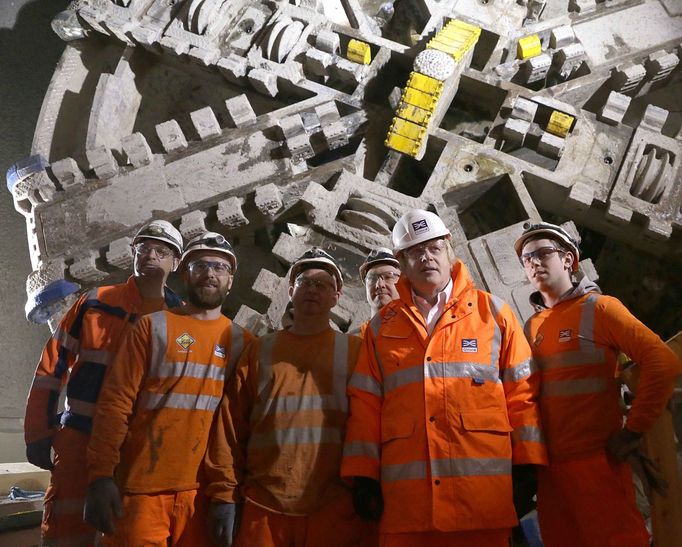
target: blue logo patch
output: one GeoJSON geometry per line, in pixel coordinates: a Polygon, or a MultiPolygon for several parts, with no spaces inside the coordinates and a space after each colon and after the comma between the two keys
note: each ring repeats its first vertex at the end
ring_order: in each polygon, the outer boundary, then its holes
{"type": "Polygon", "coordinates": [[[462,339],[461,346],[461,351],[465,353],[477,353],[477,339],[462,339]]]}
{"type": "Polygon", "coordinates": [[[225,358],[226,354],[225,347],[221,345],[216,344],[214,348],[214,353],[217,357],[221,358],[225,358]]]}
{"type": "Polygon", "coordinates": [[[414,232],[415,234],[416,235],[429,231],[429,228],[426,219],[422,219],[411,224],[414,232]]]}

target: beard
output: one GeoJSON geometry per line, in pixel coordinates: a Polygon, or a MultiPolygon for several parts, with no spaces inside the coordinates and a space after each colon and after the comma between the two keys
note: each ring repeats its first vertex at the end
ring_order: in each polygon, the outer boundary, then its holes
{"type": "Polygon", "coordinates": [[[229,289],[227,285],[221,285],[216,287],[208,286],[201,286],[189,285],[187,288],[188,294],[188,298],[191,304],[201,309],[213,309],[221,306],[227,294],[229,289]]]}

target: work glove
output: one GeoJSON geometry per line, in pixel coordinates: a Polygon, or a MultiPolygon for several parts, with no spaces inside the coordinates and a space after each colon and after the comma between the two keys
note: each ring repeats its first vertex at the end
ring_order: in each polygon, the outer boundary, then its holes
{"type": "Polygon", "coordinates": [[[629,430],[626,426],[619,431],[611,435],[607,441],[606,449],[609,454],[622,463],[627,460],[629,455],[635,452],[639,448],[642,435],[643,434],[629,430]]]}
{"type": "Polygon", "coordinates": [[[653,491],[665,498],[668,492],[668,483],[664,478],[659,467],[653,460],[638,450],[637,452],[631,453],[627,460],[634,472],[640,479],[644,488],[645,493],[649,497],[653,491]]]}
{"type": "Polygon", "coordinates": [[[54,468],[51,451],[52,445],[52,437],[48,437],[26,444],[26,455],[27,461],[34,465],[43,469],[50,470],[54,468]]]}
{"type": "Polygon", "coordinates": [[[237,532],[239,523],[239,517],[241,513],[241,504],[229,503],[211,503],[209,510],[209,532],[214,542],[221,547],[230,547],[237,532]]]}
{"type": "Polygon", "coordinates": [[[519,519],[535,508],[534,498],[537,492],[537,470],[536,465],[530,464],[512,465],[513,503],[519,519]]]}
{"type": "Polygon", "coordinates": [[[352,500],[355,511],[362,519],[370,521],[379,521],[383,513],[384,505],[380,482],[374,479],[366,477],[354,477],[352,488],[352,500]]]}
{"type": "Polygon", "coordinates": [[[114,526],[113,517],[120,519],[123,515],[122,505],[119,490],[112,478],[106,477],[95,480],[88,487],[84,510],[84,520],[91,526],[107,535],[113,534],[115,528],[114,526]]]}

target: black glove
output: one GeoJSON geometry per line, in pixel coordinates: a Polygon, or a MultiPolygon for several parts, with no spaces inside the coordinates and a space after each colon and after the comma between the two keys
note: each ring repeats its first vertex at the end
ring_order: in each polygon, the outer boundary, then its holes
{"type": "Polygon", "coordinates": [[[379,521],[383,513],[384,505],[380,482],[376,480],[366,477],[354,477],[352,488],[352,500],[355,511],[362,519],[370,521],[379,521]]]}
{"type": "Polygon", "coordinates": [[[607,441],[606,451],[619,461],[626,461],[631,454],[636,452],[639,448],[642,436],[642,433],[635,432],[630,430],[624,426],[621,430],[611,435],[607,441]]]}
{"type": "Polygon", "coordinates": [[[536,465],[530,464],[512,465],[513,502],[519,520],[536,507],[533,498],[537,492],[537,472],[536,465]]]}
{"type": "Polygon", "coordinates": [[[113,534],[114,530],[114,526],[113,517],[120,519],[123,515],[120,493],[113,479],[104,477],[96,480],[88,486],[83,518],[91,526],[107,535],[113,534]]]}
{"type": "Polygon", "coordinates": [[[209,518],[209,531],[212,538],[216,544],[222,547],[231,547],[238,528],[238,513],[241,513],[241,504],[229,503],[211,503],[208,514],[209,518]]]}
{"type": "Polygon", "coordinates": [[[26,455],[27,461],[36,466],[48,470],[52,470],[54,467],[52,460],[51,450],[52,446],[52,437],[48,437],[26,444],[26,455]]]}

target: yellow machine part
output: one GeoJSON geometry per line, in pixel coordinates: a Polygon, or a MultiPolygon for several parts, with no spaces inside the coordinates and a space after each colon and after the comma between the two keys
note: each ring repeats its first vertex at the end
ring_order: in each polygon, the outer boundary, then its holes
{"type": "Polygon", "coordinates": [[[428,124],[432,113],[430,111],[402,101],[395,112],[398,117],[426,127],[428,124]]]}
{"type": "Polygon", "coordinates": [[[415,157],[419,150],[421,143],[400,135],[389,132],[384,144],[388,147],[401,153],[415,157]]]}
{"type": "Polygon", "coordinates": [[[395,117],[389,130],[389,133],[394,133],[408,138],[415,141],[421,142],[427,130],[422,126],[401,118],[395,117]]]}
{"type": "Polygon", "coordinates": [[[371,50],[369,44],[356,39],[351,39],[348,44],[346,56],[350,61],[366,65],[371,63],[371,50]]]}
{"type": "Polygon", "coordinates": [[[554,135],[565,138],[568,134],[575,119],[574,117],[559,111],[554,110],[551,115],[546,130],[554,135]]]}
{"type": "Polygon", "coordinates": [[[406,87],[403,92],[402,101],[426,110],[430,112],[434,111],[437,101],[437,97],[431,95],[410,87],[406,87]]]}
{"type": "Polygon", "coordinates": [[[528,59],[540,55],[542,50],[540,38],[536,33],[519,39],[517,47],[517,55],[519,59],[528,59]]]}
{"type": "Polygon", "coordinates": [[[439,97],[443,89],[443,82],[420,73],[416,72],[411,72],[406,86],[439,97]]]}

